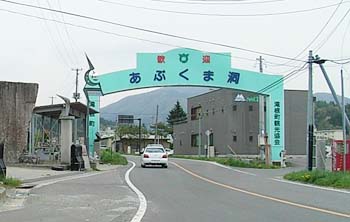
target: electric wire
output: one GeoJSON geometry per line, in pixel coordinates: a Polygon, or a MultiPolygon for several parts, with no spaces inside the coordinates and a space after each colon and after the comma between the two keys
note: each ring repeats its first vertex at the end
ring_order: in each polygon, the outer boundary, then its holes
{"type": "Polygon", "coordinates": [[[292,71],[286,75],[277,80],[273,82],[261,89],[256,92],[259,93],[263,93],[267,92],[273,88],[277,87],[281,84],[286,80],[290,78],[298,73],[304,69],[306,69],[306,65],[309,63],[304,63],[304,65],[297,69],[292,71]]]}
{"type": "Polygon", "coordinates": [[[347,11],[341,19],[329,34],[323,42],[318,45],[315,51],[316,52],[322,48],[327,42],[330,38],[336,31],[340,25],[344,20],[346,18],[350,11],[350,9],[347,10],[347,11]]]}
{"type": "Polygon", "coordinates": [[[345,38],[347,34],[350,27],[350,18],[344,32],[341,45],[341,58],[343,58],[344,54],[344,50],[345,38]]]}
{"type": "MultiPolygon", "coordinates": [[[[251,14],[229,14],[207,13],[190,12],[184,11],[176,11],[163,9],[146,7],[142,6],[132,5],[118,2],[106,0],[98,0],[98,1],[111,4],[116,5],[132,8],[142,9],[145,10],[161,12],[186,15],[205,16],[226,17],[252,17],[271,16],[275,16],[286,15],[304,13],[313,11],[320,10],[332,7],[339,5],[338,3],[324,6],[306,9],[297,10],[293,11],[280,12],[270,13],[263,13],[257,14],[259,13],[251,14]]],[[[348,1],[344,2],[340,4],[348,3],[348,1]]]]}
{"type": "MultiPolygon", "coordinates": [[[[296,70],[294,70],[281,78],[282,79],[277,80],[258,91],[258,93],[263,93],[268,91],[278,86],[296,74],[303,69],[304,69],[306,62],[302,67],[296,70]]],[[[109,34],[115,35],[120,37],[124,37],[145,41],[160,44],[166,44],[164,43],[156,42],[151,40],[147,40],[134,37],[127,36],[111,32],[101,30],[93,28],[83,26],[65,22],[65,24],[81,28],[97,31],[109,34]]],[[[45,19],[40,17],[27,14],[19,12],[15,12],[10,10],[4,9],[0,9],[0,11],[5,11],[11,13],[18,14],[39,19],[45,19]]],[[[244,58],[243,59],[251,61],[256,61],[256,60],[244,58]]],[[[55,19],[47,19],[45,20],[52,21],[55,19]]],[[[57,22],[62,23],[64,22],[60,21],[55,20],[57,22]]],[[[220,55],[224,55],[226,54],[222,54],[220,55]]],[[[170,45],[173,46],[175,45],[170,45]]],[[[175,46],[178,47],[180,46],[175,46]]],[[[241,58],[243,57],[238,57],[241,58]]]]}
{"type": "MultiPolygon", "coordinates": [[[[76,51],[73,46],[73,45],[77,46],[76,45],[68,30],[68,29],[65,23],[65,19],[63,14],[61,14],[61,16],[63,23],[64,29],[69,43],[71,51],[72,51],[75,61],[76,65],[82,66],[80,65],[82,64],[78,61],[80,61],[77,55],[76,51]]],[[[62,11],[61,1],[62,0],[57,0],[58,6],[60,11],[61,9],[62,11]]]]}
{"type": "Polygon", "coordinates": [[[167,33],[138,27],[110,21],[89,16],[73,13],[54,9],[50,9],[45,7],[40,7],[33,5],[5,0],[0,0],[2,2],[3,2],[11,4],[20,5],[26,7],[40,9],[48,11],[52,11],[58,13],[62,13],[67,15],[86,19],[103,23],[117,26],[135,30],[154,34],[184,40],[196,42],[213,45],[242,51],[249,52],[254,54],[258,54],[273,57],[281,59],[299,61],[304,62],[306,61],[283,56],[254,50],[240,47],[233,46],[226,44],[214,42],[188,37],[172,34],[167,33]]]}
{"type": "MultiPolygon", "coordinates": [[[[302,49],[297,55],[292,58],[297,59],[308,49],[309,49],[312,44],[316,41],[326,28],[329,24],[330,22],[333,18],[343,2],[343,0],[340,0],[336,8],[326,22],[317,34],[307,45],[307,46],[302,49]]],[[[284,63],[282,64],[284,65],[288,64],[293,60],[291,60],[284,63]]]]}
{"type": "MultiPolygon", "coordinates": [[[[61,34],[60,28],[58,26],[57,22],[54,22],[54,26],[56,29],[58,36],[58,38],[61,43],[63,47],[63,51],[66,52],[67,57],[69,62],[70,62],[70,65],[74,64],[73,60],[68,50],[67,49],[65,42],[61,34]]],[[[53,8],[50,2],[50,0],[46,0],[48,6],[51,10],[53,8]]],[[[54,18],[54,16],[58,19],[59,17],[54,13],[50,13],[52,18],[54,18]]]]}
{"type": "MultiPolygon", "coordinates": [[[[49,37],[51,41],[49,41],[53,46],[53,47],[56,51],[58,56],[63,64],[68,67],[69,67],[69,64],[66,60],[58,46],[48,25],[47,22],[45,15],[43,11],[40,11],[41,14],[43,18],[42,20],[44,21],[44,28],[46,32],[47,32],[49,37]]],[[[38,4],[40,8],[41,5],[39,0],[37,0],[37,4],[38,4]]]]}
{"type": "MultiPolygon", "coordinates": [[[[79,25],[68,22],[63,22],[58,20],[52,19],[43,18],[38,16],[35,16],[28,14],[14,11],[5,9],[0,9],[0,11],[4,11],[10,13],[33,18],[48,21],[60,23],[65,24],[70,26],[88,30],[90,30],[119,37],[132,39],[140,41],[148,42],[150,43],[163,45],[180,48],[184,48],[190,50],[197,50],[193,48],[189,48],[174,44],[166,43],[142,38],[130,36],[103,30],[95,28],[87,27],[88,26],[79,25]]],[[[256,62],[256,59],[247,58],[239,56],[223,54],[224,53],[218,53],[212,52],[212,54],[216,54],[217,55],[230,57],[247,61],[251,61],[256,62]]]]}
{"type": "Polygon", "coordinates": [[[287,0],[274,0],[256,1],[197,1],[181,1],[163,0],[149,0],[151,1],[165,3],[185,4],[194,4],[199,5],[197,4],[204,5],[235,5],[254,4],[264,4],[269,3],[282,2],[287,0]]]}

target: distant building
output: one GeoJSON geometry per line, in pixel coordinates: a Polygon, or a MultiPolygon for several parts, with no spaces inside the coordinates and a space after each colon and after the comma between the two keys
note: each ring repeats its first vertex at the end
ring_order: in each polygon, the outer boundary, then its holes
{"type": "MultiPolygon", "coordinates": [[[[138,147],[139,141],[138,136],[130,135],[126,135],[121,138],[117,138],[117,139],[113,144],[113,149],[117,151],[117,152],[128,153],[129,150],[132,153],[138,152],[138,147]]],[[[156,137],[153,135],[141,135],[141,142],[140,147],[141,149],[145,147],[149,144],[153,144],[156,143],[154,139],[156,137]]],[[[156,140],[166,148],[170,148],[170,139],[167,137],[161,137],[156,140]]]]}
{"type": "MultiPolygon", "coordinates": [[[[214,146],[216,155],[223,155],[232,154],[231,148],[236,153],[240,155],[259,155],[258,140],[259,128],[259,117],[258,94],[243,91],[224,89],[220,89],[196,96],[187,99],[187,109],[188,116],[186,121],[174,125],[174,154],[197,155],[200,142],[201,146],[201,154],[205,154],[204,145],[208,144],[208,138],[205,133],[208,129],[211,133],[209,137],[209,146],[214,146]]],[[[306,151],[306,131],[307,97],[307,91],[291,90],[285,90],[285,147],[287,154],[294,155],[305,155],[306,151]]]]}

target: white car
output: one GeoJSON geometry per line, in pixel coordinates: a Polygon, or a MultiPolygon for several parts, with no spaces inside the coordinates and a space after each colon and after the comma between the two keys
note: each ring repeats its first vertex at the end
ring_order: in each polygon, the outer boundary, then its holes
{"type": "Polygon", "coordinates": [[[148,165],[160,165],[165,168],[169,167],[168,166],[168,155],[166,151],[162,145],[156,144],[149,144],[141,153],[141,167],[145,167],[148,165]]]}

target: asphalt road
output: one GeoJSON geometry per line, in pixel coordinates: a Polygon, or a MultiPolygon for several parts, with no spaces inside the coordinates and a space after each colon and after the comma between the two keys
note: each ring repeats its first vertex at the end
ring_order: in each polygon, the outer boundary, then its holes
{"type": "Polygon", "coordinates": [[[216,221],[261,222],[287,221],[310,222],[327,222],[331,221],[350,222],[350,193],[332,191],[286,183],[276,180],[290,169],[274,170],[240,169],[228,169],[204,162],[175,159],[171,159],[168,169],[158,168],[140,168],[139,157],[128,156],[129,160],[136,162],[137,167],[131,172],[130,179],[134,184],[146,197],[148,206],[142,221],[147,222],[155,221],[208,222],[216,221]]]}
{"type": "MultiPolygon", "coordinates": [[[[71,180],[69,179],[31,190],[30,194],[21,209],[11,210],[11,203],[19,205],[20,201],[9,200],[10,204],[5,203],[5,205],[0,207],[0,222],[93,222],[129,222],[136,213],[139,203],[136,194],[130,190],[124,180],[124,174],[128,167],[121,167],[116,170],[105,172],[99,172],[95,174],[89,173],[80,176],[89,176],[71,180]]],[[[37,185],[48,183],[47,181],[36,181],[37,185]]]]}

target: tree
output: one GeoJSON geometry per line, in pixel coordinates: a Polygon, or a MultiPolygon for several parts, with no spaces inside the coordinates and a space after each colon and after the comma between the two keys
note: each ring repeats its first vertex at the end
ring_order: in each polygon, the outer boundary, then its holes
{"type": "MultiPolygon", "coordinates": [[[[334,102],[330,102],[328,103],[324,101],[317,101],[315,105],[315,121],[316,127],[318,130],[335,129],[341,129],[342,127],[342,117],[341,110],[334,102]]],[[[349,117],[350,111],[350,104],[346,105],[346,112],[349,117]]]]}
{"type": "Polygon", "coordinates": [[[181,106],[179,102],[178,100],[172,110],[171,109],[167,118],[167,122],[172,126],[175,122],[186,120],[186,116],[187,116],[185,112],[181,106]]]}
{"type": "MultiPolygon", "coordinates": [[[[129,124],[131,125],[123,124],[119,124],[116,129],[116,134],[119,138],[123,138],[121,137],[128,135],[134,136],[138,136],[139,132],[139,128],[138,125],[129,124]]],[[[141,130],[141,135],[148,134],[147,127],[146,129],[145,125],[142,125],[141,130]]]]}
{"type": "MultiPolygon", "coordinates": [[[[158,136],[162,137],[163,138],[167,138],[165,137],[169,134],[172,134],[173,132],[172,128],[167,124],[162,122],[158,122],[157,127],[157,132],[158,136]]],[[[155,132],[156,124],[152,125],[149,127],[152,129],[152,133],[155,134],[155,132]]]]}

